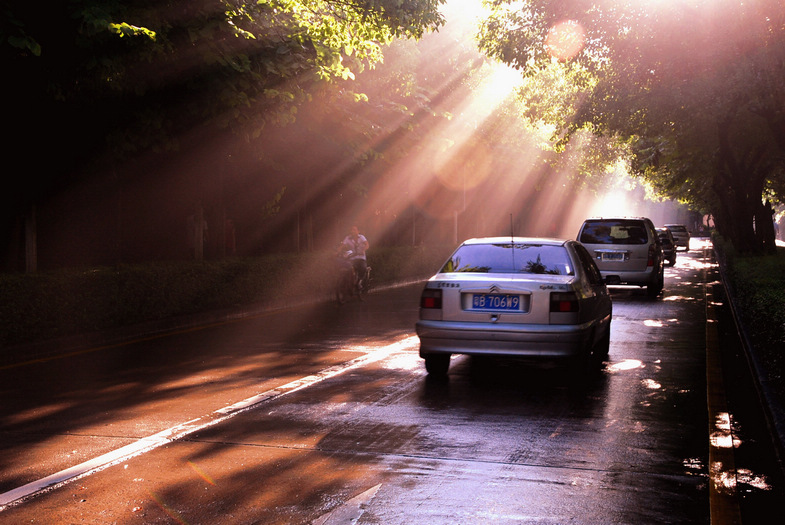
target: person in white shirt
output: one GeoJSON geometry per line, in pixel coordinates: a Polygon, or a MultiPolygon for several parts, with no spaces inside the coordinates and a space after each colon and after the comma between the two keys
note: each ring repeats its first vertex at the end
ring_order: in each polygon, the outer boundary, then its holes
{"type": "MultiPolygon", "coordinates": [[[[342,251],[351,252],[348,258],[358,275],[364,279],[367,267],[366,252],[369,247],[369,243],[367,239],[364,235],[360,234],[357,226],[352,226],[349,234],[344,239],[341,244],[342,251]]],[[[364,281],[362,284],[365,285],[364,281]]]]}

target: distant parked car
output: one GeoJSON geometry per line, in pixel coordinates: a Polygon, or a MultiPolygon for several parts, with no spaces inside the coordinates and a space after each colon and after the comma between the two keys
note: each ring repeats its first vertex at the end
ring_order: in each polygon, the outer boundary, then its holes
{"type": "Polygon", "coordinates": [[[447,374],[452,354],[564,358],[582,367],[600,363],[609,351],[612,304],[610,296],[599,271],[591,256],[580,243],[570,240],[507,237],[470,239],[461,244],[437,273],[427,281],[421,296],[419,319],[415,328],[420,340],[420,353],[428,373],[437,376],[447,374]]]}
{"type": "Polygon", "coordinates": [[[585,246],[594,259],[607,285],[629,285],[646,287],[649,297],[656,297],[661,293],[664,285],[664,258],[660,242],[653,223],[649,218],[610,217],[612,218],[593,218],[585,220],[579,231],[577,239],[585,246]]]}
{"type": "Polygon", "coordinates": [[[680,247],[684,247],[686,251],[689,251],[690,238],[691,238],[690,234],[686,226],[677,224],[666,224],[665,227],[669,229],[674,237],[676,248],[680,247]]]}
{"type": "Polygon", "coordinates": [[[656,230],[661,242],[664,257],[668,262],[670,266],[675,265],[677,252],[673,236],[669,229],[663,227],[656,230]]]}

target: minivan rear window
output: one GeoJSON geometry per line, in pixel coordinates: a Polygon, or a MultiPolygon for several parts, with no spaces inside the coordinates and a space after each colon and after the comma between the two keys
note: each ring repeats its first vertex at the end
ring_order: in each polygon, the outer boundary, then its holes
{"type": "Polygon", "coordinates": [[[644,223],[638,220],[630,220],[620,219],[617,220],[587,221],[584,225],[579,241],[585,244],[625,244],[629,245],[644,244],[648,244],[648,235],[644,223]]]}

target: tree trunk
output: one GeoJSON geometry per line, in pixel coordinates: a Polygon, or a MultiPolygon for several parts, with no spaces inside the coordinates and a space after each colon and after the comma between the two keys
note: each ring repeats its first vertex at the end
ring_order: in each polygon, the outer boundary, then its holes
{"type": "Polygon", "coordinates": [[[745,197],[746,193],[743,188],[739,188],[738,178],[728,171],[731,163],[724,163],[724,167],[720,167],[713,187],[719,203],[717,209],[712,210],[718,231],[724,238],[728,239],[739,252],[746,253],[754,251],[754,242],[753,213],[749,211],[745,197]]]}
{"type": "Polygon", "coordinates": [[[774,217],[775,211],[768,199],[765,204],[761,203],[756,210],[754,218],[755,224],[755,232],[757,244],[759,245],[762,253],[772,255],[776,253],[776,233],[774,227],[774,217]]]}
{"type": "MultiPolygon", "coordinates": [[[[718,157],[718,175],[715,181],[714,189],[721,207],[713,215],[722,218],[724,237],[728,238],[740,253],[764,253],[764,239],[769,239],[768,235],[758,235],[756,227],[756,218],[761,216],[764,178],[759,176],[756,169],[754,152],[748,152],[746,162],[740,162],[730,141],[728,122],[732,119],[728,117],[725,121],[720,123],[718,127],[719,148],[718,157]]],[[[774,240],[772,227],[771,243],[774,240]]]]}

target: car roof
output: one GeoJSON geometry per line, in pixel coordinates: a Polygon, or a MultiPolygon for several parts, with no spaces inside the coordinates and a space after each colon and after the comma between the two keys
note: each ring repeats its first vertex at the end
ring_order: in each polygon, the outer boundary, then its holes
{"type": "Polygon", "coordinates": [[[611,220],[650,220],[649,218],[640,216],[603,216],[599,217],[592,217],[585,220],[587,221],[611,220]]]}
{"type": "Polygon", "coordinates": [[[535,244],[559,246],[571,242],[568,240],[551,238],[523,237],[498,236],[496,237],[489,237],[473,238],[465,240],[462,245],[500,244],[512,242],[518,244],[535,244]]]}

